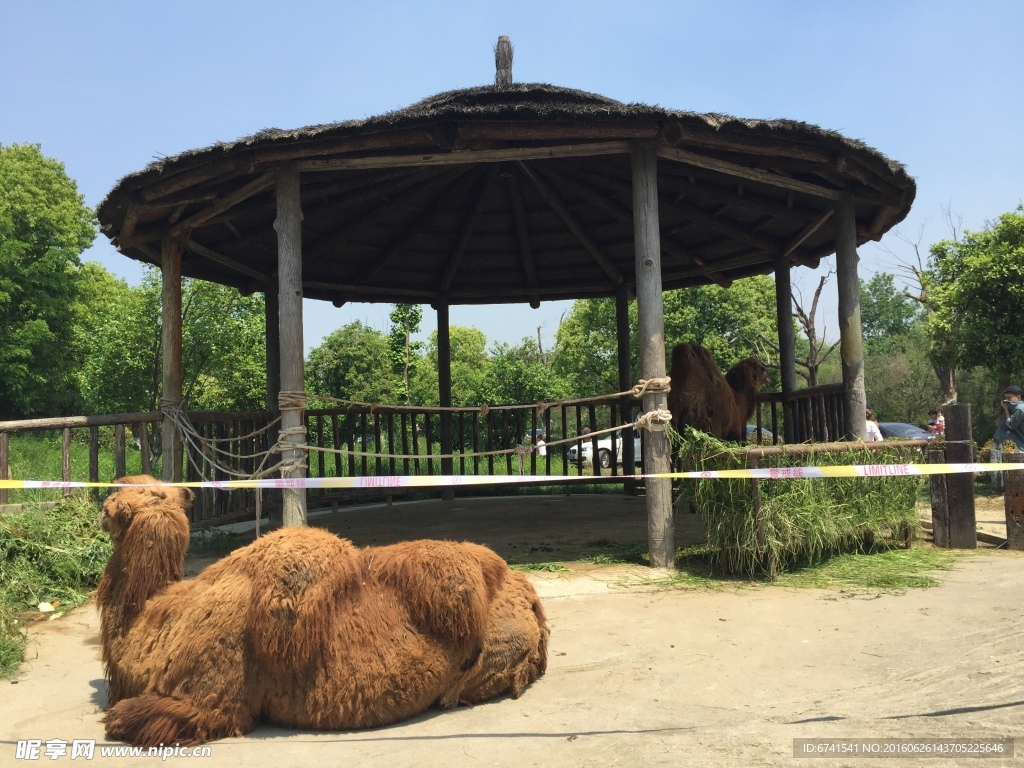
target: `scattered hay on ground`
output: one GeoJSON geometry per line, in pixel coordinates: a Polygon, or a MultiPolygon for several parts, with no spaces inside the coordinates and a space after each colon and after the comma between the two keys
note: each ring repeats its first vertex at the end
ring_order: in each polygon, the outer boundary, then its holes
{"type": "Polygon", "coordinates": [[[55,617],[86,601],[95,587],[111,553],[111,543],[99,525],[99,507],[84,492],[66,497],[55,508],[24,511],[0,516],[0,677],[14,674],[22,662],[24,647],[23,614],[36,610],[40,603],[48,603],[56,609],[49,615],[55,617]]]}

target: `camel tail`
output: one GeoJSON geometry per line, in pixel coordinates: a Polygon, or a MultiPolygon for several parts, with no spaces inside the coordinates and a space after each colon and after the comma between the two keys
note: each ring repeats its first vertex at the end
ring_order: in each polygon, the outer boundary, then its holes
{"type": "Polygon", "coordinates": [[[240,736],[251,729],[251,722],[243,723],[234,721],[219,710],[202,711],[188,701],[149,694],[123,700],[109,709],[103,719],[108,737],[142,748],[178,745],[189,746],[233,736],[240,736]]]}

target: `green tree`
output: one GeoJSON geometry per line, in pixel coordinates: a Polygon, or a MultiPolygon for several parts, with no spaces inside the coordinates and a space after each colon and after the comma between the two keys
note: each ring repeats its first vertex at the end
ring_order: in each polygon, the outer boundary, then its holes
{"type": "Polygon", "coordinates": [[[488,404],[522,404],[569,397],[571,390],[570,385],[546,363],[535,339],[527,337],[518,345],[498,344],[491,350],[491,360],[486,377],[484,394],[488,404]]]}
{"type": "Polygon", "coordinates": [[[862,330],[864,338],[869,344],[881,341],[895,341],[910,334],[922,321],[922,315],[919,304],[912,298],[896,287],[894,275],[884,272],[876,273],[869,282],[860,279],[861,315],[862,330]]]}
{"type": "MultiPolygon", "coordinates": [[[[473,406],[482,404],[485,400],[487,373],[490,362],[486,350],[486,337],[483,332],[473,327],[450,326],[449,333],[451,351],[452,405],[457,406],[473,406]]],[[[424,406],[435,406],[439,404],[437,331],[430,336],[425,359],[415,367],[415,375],[411,385],[412,403],[424,406]]]]}
{"type": "Polygon", "coordinates": [[[311,395],[319,394],[345,399],[384,404],[398,404],[402,381],[393,371],[388,341],[385,335],[357,321],[334,331],[318,346],[310,352],[306,365],[306,386],[311,395]]]}
{"type": "MultiPolygon", "coordinates": [[[[678,343],[696,343],[707,347],[724,371],[743,358],[759,354],[759,340],[777,341],[774,283],[768,276],[755,276],[738,281],[728,288],[713,285],[667,291],[663,296],[664,308],[667,368],[671,363],[671,349],[678,343]]],[[[554,371],[571,384],[574,396],[595,396],[619,391],[615,303],[612,299],[578,300],[558,329],[552,363],[554,371]]],[[[631,376],[634,384],[638,378],[637,309],[634,301],[629,310],[631,333],[631,376]]]]}
{"type": "MultiPolygon", "coordinates": [[[[127,412],[159,409],[162,382],[161,285],[159,272],[150,269],[139,286],[129,287],[96,265],[88,265],[84,272],[82,297],[77,306],[76,337],[83,361],[77,377],[88,410],[94,413],[127,412]]],[[[265,312],[262,293],[244,297],[231,287],[187,278],[182,285],[182,360],[183,398],[193,410],[236,411],[262,410],[265,405],[266,377],[264,325],[265,312]]]]}
{"type": "Polygon", "coordinates": [[[76,300],[81,253],[92,243],[96,233],[95,218],[60,162],[43,156],[38,145],[0,145],[0,330],[0,419],[55,413],[72,409],[77,403],[69,357],[73,333],[69,307],[76,300]]]}
{"type": "Polygon", "coordinates": [[[927,318],[935,354],[948,358],[941,362],[960,368],[982,366],[995,372],[1001,387],[1024,374],[1024,346],[1021,342],[1020,317],[1024,302],[1024,206],[1002,216],[982,232],[965,231],[959,241],[941,241],[931,247],[929,301],[934,310],[927,318]]]}
{"type": "Polygon", "coordinates": [[[414,304],[395,304],[390,316],[392,326],[388,338],[388,349],[393,371],[401,377],[402,385],[400,395],[405,404],[410,402],[410,379],[415,373],[416,365],[419,359],[419,352],[422,347],[422,343],[412,341],[412,336],[419,331],[422,318],[422,306],[414,304]]]}

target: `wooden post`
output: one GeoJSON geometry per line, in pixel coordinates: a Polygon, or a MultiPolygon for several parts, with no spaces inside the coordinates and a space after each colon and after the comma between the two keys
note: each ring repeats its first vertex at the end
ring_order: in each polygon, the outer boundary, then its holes
{"type": "Polygon", "coordinates": [[[840,344],[844,390],[845,420],[844,426],[847,440],[864,440],[866,425],[866,403],[864,379],[864,360],[858,272],[859,257],[856,250],[856,221],[853,195],[846,192],[835,203],[835,225],[840,344]]]}
{"type": "Polygon", "coordinates": [[[495,84],[499,89],[511,87],[512,83],[512,74],[513,50],[509,36],[500,36],[497,44],[495,48],[495,59],[496,69],[495,84]]]}
{"type": "Polygon", "coordinates": [[[796,389],[795,344],[795,335],[793,324],[791,274],[788,258],[781,258],[776,262],[775,277],[775,284],[777,308],[777,322],[780,356],[781,387],[782,391],[784,443],[791,444],[796,442],[796,425],[791,400],[793,393],[796,389]]]}
{"type": "MultiPolygon", "coordinates": [[[[182,400],[182,295],[181,246],[179,241],[165,234],[161,244],[162,298],[162,388],[161,408],[179,408],[182,400]]],[[[180,482],[182,478],[182,440],[173,421],[165,414],[162,427],[162,479],[166,482],[180,482]]]]}
{"type": "MultiPolygon", "coordinates": [[[[962,473],[946,475],[946,483],[949,518],[949,547],[954,548],[976,549],[977,545],[974,493],[974,473],[962,473]]],[[[946,405],[941,408],[945,419],[946,459],[950,463],[974,463],[974,452],[970,405],[946,405]]]]}
{"type": "MultiPolygon", "coordinates": [[[[1024,470],[1010,470],[1003,473],[1005,490],[1004,500],[1006,520],[1007,548],[1011,550],[1024,551],[1024,470]]],[[[1024,453],[1003,453],[1003,461],[1011,463],[1024,463],[1024,453]]]]}
{"type": "MultiPolygon", "coordinates": [[[[946,475],[935,474],[930,476],[931,507],[932,515],[933,542],[936,547],[949,548],[949,515],[946,484],[946,475]]],[[[928,463],[935,464],[946,464],[945,451],[940,450],[928,450],[927,455],[928,463]]]]}
{"type": "MultiPolygon", "coordinates": [[[[0,480],[10,479],[9,472],[9,434],[6,432],[0,432],[0,480]]],[[[7,489],[0,489],[0,505],[4,505],[8,503],[9,497],[7,489]]]]}
{"type": "MultiPolygon", "coordinates": [[[[71,464],[70,460],[71,438],[71,429],[66,427],[62,431],[62,482],[70,482],[71,478],[71,464]]],[[[63,492],[64,497],[70,494],[70,488],[65,488],[63,492]]]]}
{"type": "MultiPolygon", "coordinates": [[[[439,403],[442,408],[450,408],[452,404],[451,357],[449,318],[449,307],[447,303],[438,303],[437,308],[437,331],[438,359],[439,403]]],[[[444,411],[440,412],[440,450],[442,454],[452,454],[453,442],[451,412],[444,411]]],[[[442,475],[454,475],[453,458],[442,458],[440,463],[442,475]]],[[[454,490],[450,485],[442,488],[441,499],[447,501],[454,500],[454,490]]]]}
{"type": "MultiPolygon", "coordinates": [[[[653,143],[634,141],[631,146],[631,155],[636,285],[637,289],[640,375],[644,379],[666,377],[666,369],[661,264],[660,222],[658,202],[657,159],[656,149],[653,143]]],[[[675,551],[670,479],[664,478],[650,478],[645,481],[648,518],[648,535],[651,566],[657,568],[675,568],[675,551]]],[[[667,473],[671,470],[668,433],[664,429],[656,431],[645,430],[643,435],[645,470],[652,474],[667,473]]],[[[667,409],[667,394],[646,394],[643,398],[644,412],[667,409]]]]}
{"type": "MultiPolygon", "coordinates": [[[[302,272],[301,227],[302,218],[299,173],[292,169],[286,168],[277,172],[276,185],[277,214],[274,224],[277,235],[278,251],[280,378],[281,392],[304,393],[304,355],[302,317],[302,272]]],[[[282,471],[282,478],[304,478],[305,472],[301,465],[306,458],[305,435],[300,432],[304,425],[304,407],[292,406],[281,408],[281,432],[294,431],[282,438],[296,447],[282,451],[282,460],[288,465],[282,471]]],[[[306,524],[306,488],[284,488],[282,492],[283,526],[301,526],[306,524]]]]}
{"type": "Polygon", "coordinates": [[[280,363],[281,365],[280,350],[279,286],[275,275],[271,280],[265,292],[266,376],[266,408],[268,412],[276,415],[278,411],[278,397],[281,387],[280,363]]]}
{"type": "Polygon", "coordinates": [[[115,427],[114,450],[115,460],[115,477],[121,477],[127,475],[126,462],[125,439],[125,424],[117,424],[115,427]]]}
{"type": "MultiPolygon", "coordinates": [[[[616,321],[617,343],[618,383],[621,392],[632,388],[629,312],[629,299],[627,289],[623,286],[618,286],[616,293],[616,321]]],[[[623,490],[625,495],[632,496],[636,494],[636,481],[627,477],[635,474],[634,442],[631,434],[622,433],[622,472],[625,477],[623,490]]],[[[632,423],[633,396],[626,395],[621,398],[621,423],[632,423]]]]}

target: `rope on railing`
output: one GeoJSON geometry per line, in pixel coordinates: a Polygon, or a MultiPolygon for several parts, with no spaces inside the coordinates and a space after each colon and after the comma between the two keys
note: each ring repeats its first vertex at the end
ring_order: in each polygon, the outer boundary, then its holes
{"type": "Polygon", "coordinates": [[[630,389],[612,394],[572,399],[561,399],[554,401],[541,401],[536,403],[495,406],[484,404],[477,406],[427,407],[419,406],[384,405],[377,403],[351,400],[316,394],[310,395],[311,399],[331,402],[354,407],[368,407],[372,415],[379,408],[383,407],[393,412],[406,413],[436,412],[467,413],[478,412],[485,417],[491,410],[523,410],[532,409],[542,413],[550,408],[598,402],[628,395],[639,398],[647,394],[667,394],[670,390],[670,377],[642,379],[630,389]]]}

